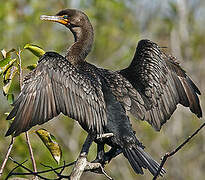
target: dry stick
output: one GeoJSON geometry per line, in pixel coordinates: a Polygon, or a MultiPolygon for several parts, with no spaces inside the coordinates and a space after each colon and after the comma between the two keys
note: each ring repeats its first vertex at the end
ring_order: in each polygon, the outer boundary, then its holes
{"type": "MultiPolygon", "coordinates": [[[[37,172],[36,162],[35,161],[33,152],[32,147],[30,141],[29,134],[28,136],[28,132],[29,131],[25,132],[26,140],[29,150],[30,156],[32,163],[32,167],[33,165],[34,172],[37,172]]],[[[20,86],[21,91],[22,89],[23,81],[23,77],[21,65],[21,55],[20,57],[21,51],[19,47],[19,50],[17,54],[19,59],[19,74],[20,86]]]]}
{"type": "Polygon", "coordinates": [[[105,171],[101,164],[100,163],[96,163],[87,161],[87,164],[84,170],[85,171],[89,171],[94,172],[100,174],[104,174],[109,180],[113,180],[113,178],[108,175],[105,171]]]}
{"type": "MultiPolygon", "coordinates": [[[[11,171],[10,171],[5,180],[7,180],[11,175],[19,166],[14,167],[11,171]]],[[[23,164],[29,160],[25,160],[25,161],[20,164],[23,164]]],[[[13,160],[12,157],[9,157],[10,160],[13,160]]]]}
{"type": "Polygon", "coordinates": [[[30,156],[32,163],[32,167],[33,165],[34,172],[37,172],[36,162],[35,161],[33,152],[32,147],[30,141],[30,139],[27,131],[26,133],[25,131],[26,141],[28,145],[30,156]]]}
{"type": "MultiPolygon", "coordinates": [[[[25,175],[38,175],[38,178],[40,174],[46,174],[44,173],[55,171],[61,169],[65,169],[63,168],[68,167],[75,164],[77,162],[75,161],[73,162],[68,164],[64,164],[64,165],[59,167],[46,170],[42,171],[40,171],[36,172],[36,173],[29,169],[24,166],[23,165],[22,163],[18,163],[18,162],[11,158],[10,159],[19,166],[15,167],[15,169],[19,167],[21,167],[26,170],[30,172],[28,173],[23,173],[13,172],[13,169],[12,171],[8,176],[8,178],[14,175],[22,175],[20,176],[25,175]]],[[[41,164],[44,166],[47,166],[45,165],[41,164]]],[[[43,178],[41,175],[41,179],[43,178]]]]}
{"type": "Polygon", "coordinates": [[[70,178],[72,180],[79,180],[87,164],[87,157],[89,150],[90,146],[91,146],[94,139],[95,138],[91,135],[93,134],[88,134],[84,143],[80,154],[77,161],[76,162],[71,173],[70,178]]]}
{"type": "MultiPolygon", "coordinates": [[[[84,171],[88,171],[99,170],[95,172],[97,172],[101,174],[104,174],[107,178],[112,180],[113,179],[109,176],[107,174],[104,170],[100,163],[94,163],[87,161],[87,157],[89,149],[94,139],[92,134],[88,134],[88,135],[84,143],[80,154],[74,166],[70,176],[70,180],[80,180],[80,178],[84,171]]],[[[105,137],[109,137],[113,136],[112,132],[104,135],[105,137]]]]}
{"type": "Polygon", "coordinates": [[[162,160],[160,164],[160,166],[156,174],[153,178],[153,180],[156,180],[160,173],[167,159],[175,154],[184,146],[196,135],[197,135],[200,130],[205,126],[205,123],[203,123],[197,130],[182,143],[175,149],[169,153],[168,151],[165,155],[164,155],[162,160]]]}
{"type": "MultiPolygon", "coordinates": [[[[34,172],[28,168],[23,165],[23,163],[27,161],[27,160],[22,163],[19,163],[16,161],[11,157],[9,157],[10,159],[11,160],[18,165],[18,166],[13,169],[15,169],[19,167],[21,167],[28,171],[32,174],[39,177],[39,178],[44,179],[45,179],[45,178],[37,174],[37,172],[34,172]]],[[[6,179],[7,179],[12,175],[16,173],[12,173],[8,175],[6,179]]]]}
{"type": "Polygon", "coordinates": [[[7,153],[4,160],[0,169],[0,178],[2,176],[3,172],[4,169],[10,154],[14,143],[14,138],[12,135],[11,141],[9,145],[7,153]]]}
{"type": "MultiPolygon", "coordinates": [[[[51,168],[48,170],[41,171],[37,172],[34,172],[23,165],[27,160],[22,163],[19,163],[13,159],[14,158],[9,157],[14,163],[18,165],[18,166],[13,169],[9,174],[6,179],[9,179],[11,176],[16,175],[35,175],[42,179],[47,180],[53,180],[68,179],[72,179],[72,177],[70,176],[62,175],[62,170],[58,173],[56,170],[63,168],[61,169],[65,169],[64,168],[72,165],[76,163],[76,164],[75,166],[78,168],[79,166],[76,166],[78,164],[82,164],[81,163],[80,161],[83,161],[87,158],[83,157],[79,157],[78,162],[78,163],[75,162],[77,162],[77,161],[67,164],[63,164],[65,165],[57,168],[52,168],[51,166],[43,165],[43,166],[51,168]],[[43,173],[51,172],[51,171],[55,173],[58,177],[59,178],[52,179],[54,178],[50,179],[42,176],[39,174],[45,174],[43,173]],[[16,173],[13,171],[19,167],[23,167],[22,168],[28,171],[28,173],[16,173]]],[[[81,169],[82,165],[80,168],[82,171],[89,171],[94,172],[99,174],[103,174],[110,180],[114,180],[109,176],[107,175],[102,166],[100,163],[98,163],[88,162],[86,159],[86,166],[84,166],[84,169],[81,169]]],[[[78,176],[79,178],[81,177],[79,176],[78,176]]]]}

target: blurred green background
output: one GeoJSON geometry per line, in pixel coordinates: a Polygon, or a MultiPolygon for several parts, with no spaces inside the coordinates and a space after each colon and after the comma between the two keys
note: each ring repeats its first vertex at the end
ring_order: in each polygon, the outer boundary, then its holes
{"type": "MultiPolygon", "coordinates": [[[[95,30],[95,39],[94,48],[86,60],[101,67],[116,70],[126,67],[130,63],[138,41],[143,38],[150,39],[162,46],[169,47],[164,50],[178,58],[181,64],[196,83],[202,92],[200,99],[203,110],[205,99],[204,93],[205,83],[204,79],[205,75],[205,25],[205,1],[201,0],[165,0],[161,1],[139,0],[53,0],[46,1],[36,0],[0,0],[0,49],[22,48],[27,43],[37,44],[47,51],[56,51],[63,55],[66,53],[66,50],[73,41],[72,34],[63,26],[58,24],[40,21],[39,17],[43,14],[50,15],[54,15],[60,10],[66,8],[77,8],[82,10],[87,13],[95,30]]],[[[172,150],[178,145],[198,127],[204,119],[200,120],[195,117],[188,109],[178,106],[179,107],[170,120],[165,124],[160,132],[155,132],[147,123],[132,119],[133,127],[139,140],[146,146],[146,150],[158,161],[168,151],[172,150]]],[[[183,179],[192,180],[203,180],[205,176],[205,132],[203,129],[195,138],[178,153],[167,161],[165,165],[167,172],[163,179],[170,179],[179,180],[183,179]]],[[[67,163],[75,160],[79,154],[81,146],[85,138],[86,133],[82,131],[77,123],[61,115],[53,120],[42,126],[54,134],[57,140],[62,147],[63,154],[63,158],[67,163]]],[[[121,154],[106,166],[106,171],[115,179],[138,179],[145,180],[153,178],[146,169],[145,175],[141,176],[134,173],[127,161],[121,154]]],[[[8,128],[9,124],[5,119],[4,113],[10,111],[11,107],[7,103],[6,99],[1,91],[0,96],[0,165],[1,165],[10,142],[10,137],[3,137],[8,128]]],[[[46,169],[40,163],[56,167],[57,165],[37,135],[30,130],[30,135],[38,170],[46,169]]],[[[25,135],[23,134],[16,138],[15,144],[12,150],[11,156],[19,162],[29,159],[29,154],[27,146],[25,142],[25,135]]],[[[29,52],[26,51],[22,53],[23,67],[37,62],[38,59],[29,52]]],[[[94,179],[99,180],[106,179],[104,176],[91,173],[84,173],[82,179],[94,179]]],[[[3,180],[15,165],[9,160],[4,171],[3,180]]],[[[90,159],[95,158],[96,150],[96,146],[92,145],[89,156],[90,159]]],[[[19,92],[19,84],[14,84],[13,90],[16,98],[19,92]]],[[[30,161],[24,165],[32,168],[30,161]]],[[[69,173],[72,168],[67,168],[64,173],[69,173]]],[[[2,79],[0,79],[0,85],[2,88],[2,79]]],[[[27,74],[26,68],[22,73],[27,74]]],[[[54,177],[50,173],[48,177],[54,177]]],[[[37,129],[40,127],[35,127],[32,129],[37,129]]],[[[17,171],[22,172],[22,168],[17,171]]]]}

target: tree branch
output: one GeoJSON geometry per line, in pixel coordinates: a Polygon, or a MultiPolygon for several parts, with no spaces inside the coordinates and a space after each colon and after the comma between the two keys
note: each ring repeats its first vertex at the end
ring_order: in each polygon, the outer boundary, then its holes
{"type": "Polygon", "coordinates": [[[13,147],[14,141],[15,138],[12,136],[11,141],[8,148],[5,158],[0,169],[0,178],[2,176],[3,172],[3,171],[8,160],[10,154],[13,147]]]}
{"type": "Polygon", "coordinates": [[[194,136],[198,134],[201,129],[205,126],[205,123],[203,123],[198,129],[194,131],[194,133],[190,136],[182,143],[176,148],[172,151],[170,153],[168,152],[164,155],[160,164],[160,166],[156,174],[153,178],[153,180],[156,180],[160,174],[161,171],[167,159],[175,154],[189,142],[194,136]]]}
{"type": "Polygon", "coordinates": [[[28,146],[30,157],[31,159],[34,172],[37,172],[37,169],[35,160],[32,148],[30,140],[28,133],[28,132],[29,131],[25,132],[26,140],[28,146]]]}
{"type": "MultiPolygon", "coordinates": [[[[104,170],[103,167],[104,163],[103,165],[97,162],[91,162],[87,161],[87,155],[90,147],[92,143],[95,138],[96,137],[89,133],[84,143],[80,154],[77,161],[74,162],[67,165],[65,165],[57,168],[52,168],[51,166],[43,165],[44,166],[49,168],[49,170],[38,172],[34,172],[26,167],[20,163],[17,162],[11,158],[10,159],[20,167],[21,167],[29,172],[30,173],[16,173],[12,170],[7,177],[8,178],[14,175],[34,175],[40,178],[45,180],[49,180],[49,179],[40,175],[41,174],[49,172],[54,172],[57,176],[58,178],[54,179],[56,180],[64,178],[74,180],[79,180],[81,176],[84,171],[89,171],[94,172],[100,174],[104,174],[108,179],[112,180],[113,179],[109,176],[107,174],[104,170]],[[74,163],[74,166],[70,176],[62,175],[62,173],[66,166],[67,167],[73,165],[74,163]],[[57,172],[58,169],[61,169],[60,172],[57,172]]],[[[17,168],[16,166],[15,170],[17,168]]]]}
{"type": "MultiPolygon", "coordinates": [[[[34,172],[37,172],[37,169],[35,160],[31,144],[30,139],[28,134],[28,130],[27,132],[25,132],[26,140],[28,147],[30,156],[32,163],[32,167],[33,165],[34,172]]],[[[21,58],[21,52],[20,47],[17,53],[17,54],[19,61],[19,73],[20,89],[22,90],[23,81],[23,77],[21,65],[22,64],[21,61],[22,63],[21,58]]]]}
{"type": "Polygon", "coordinates": [[[57,168],[53,168],[53,167],[46,165],[42,165],[44,166],[49,168],[49,169],[44,171],[34,172],[22,164],[26,162],[25,160],[23,163],[19,163],[12,158],[10,156],[10,160],[11,160],[16,164],[18,165],[9,173],[6,179],[7,179],[12,176],[33,175],[38,177],[44,180],[59,180],[64,178],[73,180],[74,179],[80,179],[81,176],[84,171],[88,171],[100,174],[104,174],[108,179],[112,180],[112,179],[104,170],[101,164],[87,161],[86,156],[79,156],[78,160],[74,162],[67,164],[68,165],[64,164],[63,166],[57,168]],[[70,176],[68,175],[63,175],[62,173],[66,166],[67,167],[73,165],[74,163],[75,165],[72,172],[70,176]],[[48,172],[54,172],[57,176],[57,178],[53,178],[51,179],[44,177],[41,175],[39,174],[44,174],[48,172]],[[28,173],[23,173],[13,172],[19,167],[20,167],[28,171],[28,173]],[[59,172],[55,171],[58,170],[61,169],[61,171],[59,172]]]}
{"type": "Polygon", "coordinates": [[[12,160],[15,164],[19,165],[13,169],[8,175],[6,179],[7,179],[13,175],[23,175],[21,174],[26,175],[26,173],[15,173],[11,172],[13,171],[19,167],[21,167],[29,172],[30,172],[30,174],[34,175],[42,179],[46,179],[45,178],[41,176],[36,172],[34,172],[28,168],[23,165],[24,162],[25,164],[25,160],[23,163],[19,163],[13,159],[14,158],[9,157],[11,161],[12,160]]]}

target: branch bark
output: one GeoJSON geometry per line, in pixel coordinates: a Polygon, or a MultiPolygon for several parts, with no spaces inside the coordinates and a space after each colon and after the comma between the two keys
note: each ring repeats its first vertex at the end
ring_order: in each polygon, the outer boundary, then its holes
{"type": "MultiPolygon", "coordinates": [[[[30,139],[28,133],[28,132],[29,131],[25,132],[26,142],[28,146],[30,157],[31,159],[34,172],[37,172],[37,169],[35,160],[31,144],[30,139]]],[[[21,57],[21,52],[20,47],[17,54],[19,61],[19,76],[20,88],[22,91],[23,79],[23,75],[21,65],[22,64],[21,57]]]]}
{"type": "Polygon", "coordinates": [[[168,158],[174,155],[175,154],[187,144],[193,137],[197,135],[202,128],[204,128],[205,124],[204,122],[198,129],[194,131],[194,133],[187,138],[184,142],[179,145],[179,146],[169,153],[170,152],[165,153],[165,155],[164,155],[160,164],[160,166],[156,174],[153,178],[153,180],[156,180],[160,174],[161,171],[164,165],[168,158]]]}
{"type": "Polygon", "coordinates": [[[10,154],[13,147],[14,141],[15,138],[12,136],[11,141],[8,148],[7,153],[4,160],[0,169],[0,178],[2,176],[3,172],[3,171],[8,160],[10,154]]]}

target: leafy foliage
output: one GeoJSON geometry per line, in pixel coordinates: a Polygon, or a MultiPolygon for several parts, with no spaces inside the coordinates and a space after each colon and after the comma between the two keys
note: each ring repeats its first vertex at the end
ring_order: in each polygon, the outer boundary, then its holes
{"type": "Polygon", "coordinates": [[[62,153],[61,149],[59,145],[56,141],[56,138],[46,130],[44,129],[40,129],[36,130],[36,133],[43,142],[44,144],[48,149],[55,160],[59,165],[60,162],[60,158],[61,160],[62,153]]]}
{"type": "Polygon", "coordinates": [[[6,52],[6,50],[3,50],[1,51],[3,59],[0,62],[0,75],[4,74],[3,75],[3,84],[4,84],[3,88],[3,92],[4,96],[7,96],[7,101],[8,99],[9,104],[12,104],[14,100],[14,95],[10,93],[9,92],[12,82],[18,70],[17,64],[15,63],[16,61],[16,59],[11,57],[11,53],[16,51],[14,50],[16,49],[11,49],[10,51],[6,52]]]}
{"type": "Polygon", "coordinates": [[[24,47],[24,49],[27,49],[32,52],[35,56],[40,57],[44,55],[45,53],[45,51],[40,47],[36,45],[28,44],[27,43],[24,47]]]}

